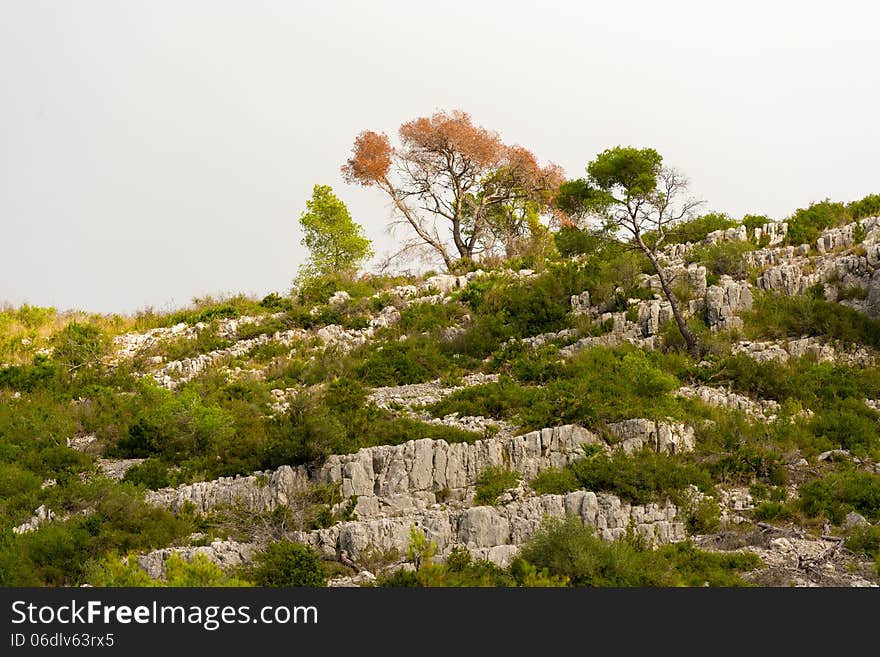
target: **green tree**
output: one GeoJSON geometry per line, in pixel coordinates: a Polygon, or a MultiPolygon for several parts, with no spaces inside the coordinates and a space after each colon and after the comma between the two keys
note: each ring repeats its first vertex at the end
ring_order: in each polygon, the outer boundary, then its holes
{"type": "Polygon", "coordinates": [[[352,275],[362,263],[373,255],[370,240],[365,237],[362,227],[353,220],[345,204],[333,194],[331,187],[326,185],[314,185],[312,199],[307,201],[306,211],[301,214],[300,221],[304,235],[301,243],[310,251],[310,259],[302,266],[300,277],[309,278],[331,274],[352,275]]]}
{"type": "Polygon", "coordinates": [[[687,180],[679,171],[662,165],[662,156],[653,148],[617,147],[601,152],[587,167],[588,178],[570,182],[562,187],[555,203],[565,212],[575,215],[599,215],[610,236],[619,239],[626,238],[627,246],[641,250],[650,262],[659,279],[662,290],[670,304],[674,318],[692,356],[699,357],[700,348],[697,336],[686,324],[679,301],[672,288],[672,278],[661,263],[660,250],[675,225],[685,219],[690,218],[694,209],[702,203],[687,196],[687,180]]]}

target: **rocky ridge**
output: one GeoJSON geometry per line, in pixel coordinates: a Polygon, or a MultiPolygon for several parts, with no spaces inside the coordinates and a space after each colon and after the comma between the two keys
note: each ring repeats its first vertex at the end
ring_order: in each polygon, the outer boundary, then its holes
{"type": "MultiPolygon", "coordinates": [[[[438,559],[443,561],[454,547],[465,547],[478,559],[486,559],[501,566],[508,565],[522,543],[536,531],[545,517],[560,518],[567,514],[578,515],[587,525],[595,527],[605,540],[617,540],[631,531],[649,544],[658,545],[685,539],[684,524],[678,520],[678,508],[671,503],[659,504],[631,505],[610,494],[577,491],[566,495],[531,496],[499,506],[473,506],[465,508],[441,508],[439,504],[394,516],[338,523],[328,528],[305,532],[289,532],[292,540],[312,545],[324,558],[357,564],[377,554],[385,555],[390,565],[404,561],[414,527],[436,545],[438,559]]],[[[216,541],[209,546],[166,548],[138,556],[138,563],[153,577],[164,576],[164,563],[170,555],[176,553],[188,560],[201,553],[220,565],[236,565],[248,562],[255,551],[256,545],[229,541],[216,541]]]]}
{"type": "MultiPolygon", "coordinates": [[[[467,502],[472,496],[477,477],[485,467],[500,466],[517,471],[527,480],[548,467],[561,467],[584,456],[580,445],[596,445],[604,449],[613,448],[595,433],[573,424],[535,431],[511,438],[494,438],[478,440],[471,444],[426,439],[410,441],[399,445],[364,448],[353,454],[331,456],[317,469],[311,472],[304,466],[283,466],[273,471],[184,485],[150,492],[147,499],[153,504],[177,511],[189,502],[201,513],[222,505],[238,505],[252,512],[268,511],[280,504],[285,504],[299,491],[312,484],[338,484],[343,498],[358,496],[355,511],[360,518],[388,515],[415,508],[426,508],[441,499],[467,502]]],[[[693,447],[693,429],[684,425],[636,419],[608,426],[619,437],[621,448],[634,449],[643,444],[662,451],[684,451],[693,447]]]]}

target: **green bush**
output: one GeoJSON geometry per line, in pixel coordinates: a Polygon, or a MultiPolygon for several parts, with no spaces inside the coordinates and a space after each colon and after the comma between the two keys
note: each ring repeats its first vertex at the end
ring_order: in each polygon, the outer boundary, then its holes
{"type": "Polygon", "coordinates": [[[192,325],[202,322],[207,323],[220,319],[238,317],[244,315],[260,315],[272,309],[242,294],[238,294],[218,299],[209,296],[194,299],[191,307],[179,310],[159,318],[158,322],[160,326],[171,326],[181,323],[192,325]]]}
{"type": "Polygon", "coordinates": [[[748,267],[744,254],[752,248],[748,242],[736,241],[729,241],[701,247],[695,247],[687,256],[687,262],[704,264],[709,272],[716,276],[727,275],[737,278],[744,278],[748,272],[748,267]]]}
{"type": "Polygon", "coordinates": [[[679,497],[691,483],[706,492],[712,491],[712,483],[708,472],[696,466],[684,463],[677,457],[644,450],[637,452],[630,456],[619,450],[609,455],[603,453],[590,458],[574,462],[568,466],[577,478],[578,489],[609,492],[634,503],[641,504],[661,500],[667,497],[679,497]]]}
{"type": "Polygon", "coordinates": [[[313,548],[304,544],[291,542],[285,539],[268,545],[265,549],[255,555],[253,566],[247,574],[257,587],[322,587],[326,585],[327,578],[318,555],[313,548]]]}
{"type": "Polygon", "coordinates": [[[30,365],[11,366],[0,368],[0,387],[5,387],[16,391],[29,392],[38,387],[44,387],[57,379],[58,373],[57,364],[44,355],[36,355],[30,365]]]}
{"type": "Polygon", "coordinates": [[[713,498],[705,497],[695,504],[684,505],[685,517],[685,523],[690,534],[706,534],[716,532],[720,527],[720,508],[713,498]]]}
{"type": "Polygon", "coordinates": [[[549,468],[538,473],[534,479],[530,482],[530,486],[539,494],[564,494],[578,489],[579,485],[578,479],[574,472],[569,468],[549,468]]]}
{"type": "Polygon", "coordinates": [[[806,482],[799,487],[800,507],[807,516],[819,518],[826,517],[836,524],[841,524],[848,512],[853,511],[860,513],[872,522],[880,521],[880,475],[852,469],[846,469],[828,473],[814,480],[806,482]]]}
{"type": "Polygon", "coordinates": [[[572,225],[567,225],[560,228],[553,236],[555,245],[560,255],[565,258],[569,258],[576,255],[589,254],[595,253],[600,246],[601,241],[601,237],[589,231],[580,229],[572,225]]]}
{"type": "Polygon", "coordinates": [[[42,481],[38,476],[14,463],[5,463],[0,460],[0,500],[7,500],[14,496],[38,490],[42,481]]]}
{"type": "Polygon", "coordinates": [[[807,244],[814,245],[821,231],[826,229],[840,226],[850,222],[852,217],[846,206],[841,203],[832,202],[827,199],[821,202],[813,203],[807,208],[797,210],[788,220],[787,243],[793,245],[807,244]]]}
{"type": "Polygon", "coordinates": [[[453,303],[440,304],[424,303],[418,303],[403,309],[400,313],[400,319],[395,328],[402,333],[409,334],[426,332],[441,328],[460,325],[465,312],[461,304],[453,303]]]}
{"type": "Polygon", "coordinates": [[[181,360],[217,350],[224,349],[232,345],[234,341],[227,337],[221,337],[217,326],[213,325],[200,330],[195,338],[181,337],[166,341],[150,350],[146,355],[161,355],[168,361],[181,360]]]}
{"type": "Polygon", "coordinates": [[[74,321],[53,336],[51,341],[53,348],[52,358],[68,370],[74,370],[86,365],[96,365],[109,348],[109,338],[96,326],[85,324],[80,324],[74,321]]]}
{"type": "Polygon", "coordinates": [[[48,489],[55,498],[47,500],[49,506],[59,515],[71,513],[70,520],[47,523],[35,531],[18,536],[0,535],[0,586],[73,586],[84,582],[90,561],[111,553],[118,554],[164,547],[193,531],[187,519],[145,503],[140,493],[131,488],[104,481],[48,489]],[[86,516],[76,513],[82,509],[92,509],[86,516]]]}
{"type": "Polygon", "coordinates": [[[141,464],[133,466],[126,471],[122,481],[136,485],[143,486],[149,489],[158,489],[171,485],[171,480],[168,469],[168,465],[156,458],[148,458],[141,464]]]}
{"type": "Polygon", "coordinates": [[[580,518],[569,516],[564,520],[548,518],[542,526],[523,546],[520,553],[521,559],[545,571],[548,575],[564,578],[573,586],[633,587],[680,586],[743,586],[748,585],[737,573],[761,567],[761,561],[756,555],[749,553],[720,554],[700,551],[687,542],[663,546],[655,550],[645,549],[625,540],[606,542],[597,537],[593,528],[584,525],[580,518]]]}
{"type": "Polygon", "coordinates": [[[840,301],[856,299],[865,299],[868,295],[868,289],[857,284],[846,286],[844,286],[838,289],[837,294],[837,300],[840,301]]]}
{"type": "Polygon", "coordinates": [[[634,547],[624,542],[607,543],[595,535],[594,529],[587,526],[577,517],[569,516],[564,520],[554,519],[545,520],[541,528],[530,537],[520,550],[520,557],[527,562],[558,576],[566,577],[571,586],[611,586],[615,587],[648,586],[656,583],[643,569],[643,563],[634,547]]]}
{"type": "Polygon", "coordinates": [[[689,242],[694,243],[700,242],[707,237],[709,233],[719,230],[735,227],[737,222],[724,213],[709,213],[689,220],[676,223],[667,233],[666,243],[672,244],[689,242]]]}
{"type": "Polygon", "coordinates": [[[678,357],[653,352],[649,354],[628,346],[614,349],[597,347],[583,351],[564,363],[559,364],[552,350],[541,352],[546,364],[528,360],[528,367],[518,365],[517,372],[526,379],[520,384],[503,375],[498,383],[470,387],[456,392],[429,408],[436,417],[455,412],[465,415],[480,415],[514,421],[527,431],[567,423],[579,423],[589,427],[601,421],[615,421],[636,417],[680,417],[683,411],[680,399],[669,394],[679,385],[675,376],[664,371],[665,364],[678,357]],[[524,385],[541,382],[540,386],[524,385]]]}
{"type": "Polygon", "coordinates": [[[880,557],[880,525],[873,526],[857,526],[853,527],[846,539],[845,547],[853,552],[870,556],[877,561],[880,557]]]}
{"type": "Polygon", "coordinates": [[[289,298],[282,297],[277,293],[274,292],[267,295],[259,302],[259,306],[271,312],[282,312],[292,310],[292,304],[289,298]]]}
{"type": "Polygon", "coordinates": [[[853,228],[852,233],[852,237],[855,245],[861,244],[866,239],[867,235],[867,230],[862,222],[856,224],[853,228]]]}
{"type": "Polygon", "coordinates": [[[880,398],[880,372],[875,368],[856,368],[844,364],[818,363],[808,358],[792,359],[785,363],[773,361],[761,363],[741,354],[722,359],[714,368],[707,368],[700,371],[701,381],[732,387],[735,391],[757,398],[771,399],[782,402],[792,399],[800,401],[806,407],[817,411],[819,406],[836,406],[841,399],[852,398],[862,400],[880,398]]]}
{"type": "MultiPolygon", "coordinates": [[[[712,482],[708,472],[694,465],[683,463],[680,458],[652,452],[646,449],[627,456],[621,449],[609,455],[605,453],[593,453],[562,468],[544,470],[529,483],[536,492],[560,494],[581,490],[612,493],[622,498],[637,504],[659,501],[671,497],[679,500],[689,484],[695,485],[707,492],[712,490],[712,482]]],[[[707,514],[709,510],[704,508],[703,513],[707,514]]]]}
{"type": "Polygon", "coordinates": [[[393,386],[426,382],[450,373],[460,371],[458,364],[451,358],[451,354],[444,350],[441,343],[435,338],[423,336],[415,336],[402,341],[385,342],[378,346],[369,347],[365,358],[355,369],[356,375],[367,384],[373,386],[393,386]]]}
{"type": "Polygon", "coordinates": [[[791,297],[779,294],[764,293],[756,296],[752,310],[742,312],[747,338],[759,339],[810,336],[822,336],[848,343],[862,344],[880,349],[880,321],[873,320],[850,308],[807,295],[791,297]]]}
{"type": "Polygon", "coordinates": [[[861,400],[850,398],[842,401],[835,407],[827,409],[814,417],[810,424],[811,431],[818,437],[827,440],[829,444],[862,455],[870,454],[873,450],[880,449],[880,413],[868,408],[861,400]]]}
{"type": "Polygon", "coordinates": [[[270,439],[262,458],[261,467],[268,468],[288,464],[319,463],[328,455],[355,453],[359,448],[379,445],[393,445],[424,438],[457,442],[472,442],[482,437],[481,434],[443,425],[430,424],[406,417],[398,417],[388,411],[372,406],[355,406],[363,391],[352,388],[357,382],[340,381],[324,395],[313,393],[302,394],[293,399],[288,413],[271,421],[268,430],[270,439]]]}
{"type": "Polygon", "coordinates": [[[880,194],[871,194],[858,201],[853,202],[847,205],[847,209],[854,220],[860,219],[873,216],[880,216],[880,194]]]}
{"type": "Polygon", "coordinates": [[[493,505],[497,503],[497,498],[505,491],[516,486],[522,477],[519,473],[499,466],[488,466],[480,472],[475,483],[475,491],[474,502],[478,505],[493,505]]]}
{"type": "Polygon", "coordinates": [[[792,517],[792,513],[790,509],[786,504],[775,501],[764,501],[755,507],[753,514],[753,518],[757,521],[764,521],[787,520],[792,517]]]}
{"type": "Polygon", "coordinates": [[[755,229],[760,228],[767,224],[772,223],[772,221],[767,215],[744,215],[740,223],[746,227],[749,239],[754,241],[755,229]]]}

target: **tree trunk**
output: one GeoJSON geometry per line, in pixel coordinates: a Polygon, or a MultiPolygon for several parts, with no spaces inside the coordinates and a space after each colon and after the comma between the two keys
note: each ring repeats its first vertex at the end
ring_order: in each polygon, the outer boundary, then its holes
{"type": "Polygon", "coordinates": [[[462,259],[472,259],[473,250],[472,245],[465,242],[461,235],[461,224],[459,219],[455,218],[452,222],[453,241],[462,259]]]}
{"type": "Polygon", "coordinates": [[[679,302],[671,287],[664,270],[650,249],[643,248],[644,252],[649,259],[654,269],[657,273],[663,292],[670,304],[674,318],[678,326],[680,332],[687,344],[688,352],[692,358],[699,359],[701,355],[699,340],[692,330],[688,327],[681,311],[679,302]]]}

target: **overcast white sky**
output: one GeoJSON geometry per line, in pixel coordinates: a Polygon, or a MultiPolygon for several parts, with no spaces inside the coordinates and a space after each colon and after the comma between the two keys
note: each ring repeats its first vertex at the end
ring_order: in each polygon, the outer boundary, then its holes
{"type": "Polygon", "coordinates": [[[304,255],[296,222],[315,183],[330,184],[383,253],[393,244],[384,230],[390,214],[380,191],[344,185],[338,173],[358,132],[368,128],[394,135],[400,123],[442,109],[464,109],[479,123],[563,166],[570,177],[582,176],[586,162],[613,145],[653,146],[691,178],[693,191],[715,209],[733,214],[764,213],[780,219],[798,207],[826,197],[847,201],[880,191],[880,4],[866,1],[721,3],[673,0],[628,2],[342,1],[305,2],[0,0],[0,301],[112,312],[178,307],[205,293],[286,291],[304,255]]]}

